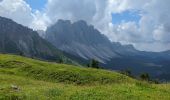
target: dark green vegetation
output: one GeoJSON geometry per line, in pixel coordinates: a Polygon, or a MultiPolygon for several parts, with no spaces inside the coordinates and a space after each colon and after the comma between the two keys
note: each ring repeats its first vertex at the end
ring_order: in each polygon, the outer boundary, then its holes
{"type": "Polygon", "coordinates": [[[97,60],[93,59],[92,59],[88,65],[87,63],[87,67],[96,68],[100,68],[99,63],[97,60]]]}
{"type": "Polygon", "coordinates": [[[0,58],[0,100],[116,100],[161,100],[170,100],[170,84],[150,84],[146,82],[142,82],[131,78],[127,76],[115,72],[98,69],[88,68],[82,68],[70,65],[60,64],[45,62],[40,61],[23,57],[12,55],[2,55],[1,53],[0,58]]]}
{"type": "Polygon", "coordinates": [[[140,78],[143,80],[150,80],[149,74],[148,73],[144,73],[140,75],[140,78]]]}

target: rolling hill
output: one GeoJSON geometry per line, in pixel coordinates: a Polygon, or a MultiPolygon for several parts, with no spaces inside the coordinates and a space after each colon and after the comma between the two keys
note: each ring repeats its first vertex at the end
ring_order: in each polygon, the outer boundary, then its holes
{"type": "Polygon", "coordinates": [[[46,62],[14,55],[8,55],[0,54],[0,99],[3,100],[61,100],[113,100],[115,99],[122,100],[170,100],[170,84],[153,84],[136,80],[124,75],[120,74],[116,72],[104,70],[100,69],[86,68],[70,65],[61,64],[46,62]]]}

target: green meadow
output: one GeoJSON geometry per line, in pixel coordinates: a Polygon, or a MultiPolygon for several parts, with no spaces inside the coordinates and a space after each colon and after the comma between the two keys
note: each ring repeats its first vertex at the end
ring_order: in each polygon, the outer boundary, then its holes
{"type": "Polygon", "coordinates": [[[134,79],[122,74],[113,71],[109,71],[101,69],[86,68],[78,66],[69,65],[63,64],[59,64],[50,62],[46,62],[19,56],[13,55],[8,55],[0,54],[0,100],[170,100],[170,84],[155,84],[134,79]]]}

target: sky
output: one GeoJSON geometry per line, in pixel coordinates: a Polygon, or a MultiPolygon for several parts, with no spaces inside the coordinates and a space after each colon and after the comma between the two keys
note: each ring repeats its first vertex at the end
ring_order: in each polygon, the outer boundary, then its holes
{"type": "Polygon", "coordinates": [[[144,51],[152,51],[157,52],[161,51],[170,50],[170,8],[169,3],[170,5],[170,0],[0,0],[0,16],[6,17],[12,19],[18,23],[31,28],[35,30],[46,30],[46,28],[55,23],[59,19],[71,20],[73,22],[79,20],[85,20],[88,24],[92,24],[96,28],[103,34],[105,34],[111,41],[115,42],[119,42],[123,44],[132,44],[136,49],[144,51]]]}
{"type": "Polygon", "coordinates": [[[125,11],[121,13],[112,13],[112,23],[115,24],[120,24],[122,22],[123,23],[131,21],[133,21],[137,23],[138,23],[141,17],[140,14],[140,12],[136,11],[132,11],[126,10],[128,11],[125,11]]]}
{"type": "Polygon", "coordinates": [[[27,3],[28,3],[33,10],[43,10],[45,6],[45,5],[47,2],[47,0],[25,0],[26,2],[27,3]]]}

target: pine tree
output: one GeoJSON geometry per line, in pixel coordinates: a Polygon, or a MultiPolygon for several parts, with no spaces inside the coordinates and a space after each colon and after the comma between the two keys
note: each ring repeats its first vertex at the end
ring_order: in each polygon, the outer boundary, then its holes
{"type": "Polygon", "coordinates": [[[143,80],[149,81],[150,79],[150,77],[148,73],[144,73],[140,75],[140,78],[143,80]]]}
{"type": "Polygon", "coordinates": [[[61,57],[59,60],[59,64],[60,62],[61,64],[65,62],[64,61],[61,57]]]}
{"type": "Polygon", "coordinates": [[[99,66],[99,62],[97,60],[93,59],[92,59],[89,64],[87,64],[88,67],[97,68],[101,68],[99,66]]]}

